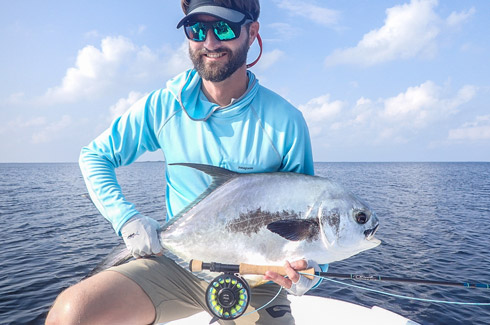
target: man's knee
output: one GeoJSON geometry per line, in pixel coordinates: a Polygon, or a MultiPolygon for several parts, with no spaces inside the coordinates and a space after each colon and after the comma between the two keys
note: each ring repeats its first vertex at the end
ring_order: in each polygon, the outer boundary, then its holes
{"type": "Polygon", "coordinates": [[[69,288],[64,291],[58,296],[49,312],[46,320],[46,324],[72,324],[80,322],[83,311],[84,306],[82,302],[84,301],[83,296],[84,294],[82,289],[81,291],[78,284],[74,286],[69,288]]]}
{"type": "Polygon", "coordinates": [[[92,324],[97,323],[110,324],[114,323],[116,324],[127,323],[131,324],[140,323],[151,323],[155,316],[155,310],[151,301],[144,291],[133,281],[116,272],[109,271],[102,272],[75,285],[62,292],[56,300],[46,320],[46,324],[92,324]],[[132,305],[134,308],[127,308],[132,305]]]}

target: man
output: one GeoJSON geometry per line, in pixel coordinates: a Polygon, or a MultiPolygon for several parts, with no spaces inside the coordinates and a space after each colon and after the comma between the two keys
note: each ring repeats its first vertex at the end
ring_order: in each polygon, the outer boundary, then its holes
{"type": "MultiPolygon", "coordinates": [[[[111,222],[117,234],[122,236],[128,248],[135,257],[145,257],[100,273],[64,291],[58,298],[48,316],[47,323],[134,324],[170,321],[191,315],[206,308],[204,294],[207,284],[161,255],[162,248],[157,235],[159,222],[138,213],[134,205],[124,199],[113,168],[132,163],[144,152],[162,149],[166,162],[166,189],[167,221],[183,209],[209,186],[209,179],[201,173],[190,168],[168,165],[172,163],[189,162],[214,165],[239,172],[261,172],[284,171],[313,174],[313,165],[308,131],[301,113],[278,95],[261,86],[253,74],[247,70],[246,61],[248,49],[258,36],[259,25],[257,21],[260,10],[258,0],[182,0],[182,8],[186,15],[179,23],[189,40],[189,52],[195,69],[184,72],[168,82],[166,88],[154,92],[139,101],[127,113],[115,120],[110,128],[81,151],[80,166],[93,201],[103,216],[111,222]]],[[[288,279],[270,271],[266,277],[296,294],[302,294],[314,285],[294,270],[307,268],[306,260],[286,264],[288,279]]],[[[262,310],[249,316],[237,319],[236,323],[288,324],[295,322],[290,312],[275,313],[262,310]]],[[[273,298],[280,286],[271,283],[254,288],[252,292],[251,310],[259,308],[273,298]]],[[[288,306],[289,302],[284,291],[270,306],[288,306]]]]}

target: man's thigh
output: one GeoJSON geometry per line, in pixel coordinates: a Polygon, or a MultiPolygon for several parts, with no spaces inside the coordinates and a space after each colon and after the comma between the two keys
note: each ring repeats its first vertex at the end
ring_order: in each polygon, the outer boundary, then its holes
{"type": "Polygon", "coordinates": [[[155,316],[155,311],[150,299],[145,293],[137,284],[126,277],[118,273],[109,271],[105,271],[87,279],[69,288],[60,294],[49,314],[46,323],[51,324],[85,324],[106,323],[131,324],[143,322],[144,323],[151,323],[155,316]]]}
{"type": "Polygon", "coordinates": [[[205,299],[205,291],[207,287],[207,283],[199,279],[188,271],[179,266],[172,260],[164,256],[146,258],[135,260],[123,265],[111,268],[108,270],[117,272],[129,278],[140,286],[150,299],[154,307],[156,314],[155,323],[167,322],[187,317],[207,309],[205,299]]]}
{"type": "MultiPolygon", "coordinates": [[[[162,256],[145,259],[140,259],[114,268],[108,269],[121,273],[136,282],[150,298],[156,311],[155,323],[166,322],[187,317],[204,310],[208,312],[206,301],[206,291],[208,284],[166,257],[162,256]]],[[[243,316],[233,321],[218,321],[223,324],[294,324],[294,319],[290,310],[290,303],[284,290],[274,299],[280,288],[277,284],[266,284],[252,289],[250,304],[243,316]]]]}

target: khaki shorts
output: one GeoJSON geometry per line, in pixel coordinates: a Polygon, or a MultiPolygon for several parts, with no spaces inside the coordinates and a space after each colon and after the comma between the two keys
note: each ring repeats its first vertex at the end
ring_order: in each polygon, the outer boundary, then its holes
{"type": "MultiPolygon", "coordinates": [[[[162,256],[135,260],[125,264],[108,269],[121,273],[135,282],[145,291],[152,301],[156,311],[155,323],[162,323],[184,318],[205,310],[209,313],[205,299],[205,293],[208,285],[206,281],[200,279],[176,264],[173,260],[162,256]]],[[[284,290],[266,307],[248,315],[246,314],[263,306],[275,296],[279,290],[279,286],[275,284],[265,284],[251,289],[251,298],[249,306],[242,316],[232,321],[220,321],[221,324],[294,324],[294,319],[291,313],[290,303],[284,290]]]]}

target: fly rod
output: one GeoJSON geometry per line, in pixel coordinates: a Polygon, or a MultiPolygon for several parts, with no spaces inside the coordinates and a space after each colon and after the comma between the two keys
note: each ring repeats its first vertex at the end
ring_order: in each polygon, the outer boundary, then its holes
{"type": "MultiPolygon", "coordinates": [[[[475,288],[483,288],[490,289],[490,284],[480,283],[456,282],[437,280],[418,279],[410,278],[389,277],[377,275],[370,275],[350,274],[323,272],[315,272],[313,268],[299,271],[299,273],[311,279],[316,276],[319,277],[345,279],[360,281],[380,281],[406,283],[429,285],[436,285],[475,288]]],[[[238,265],[217,263],[215,262],[207,263],[197,260],[191,260],[189,267],[192,272],[197,272],[205,270],[213,272],[224,272],[237,273],[243,275],[249,274],[260,275],[264,275],[266,271],[273,271],[283,276],[287,275],[283,266],[277,266],[255,265],[242,263],[238,265]]]]}
{"type": "MultiPolygon", "coordinates": [[[[191,272],[199,272],[205,270],[212,272],[237,273],[243,275],[247,274],[252,275],[264,275],[266,271],[273,271],[281,275],[286,276],[285,268],[281,266],[272,266],[256,265],[241,263],[239,265],[229,264],[216,263],[216,262],[207,263],[197,260],[191,260],[189,264],[189,268],[191,272]]],[[[303,275],[310,279],[314,279],[315,272],[313,268],[305,270],[301,271],[303,275]]]]}

